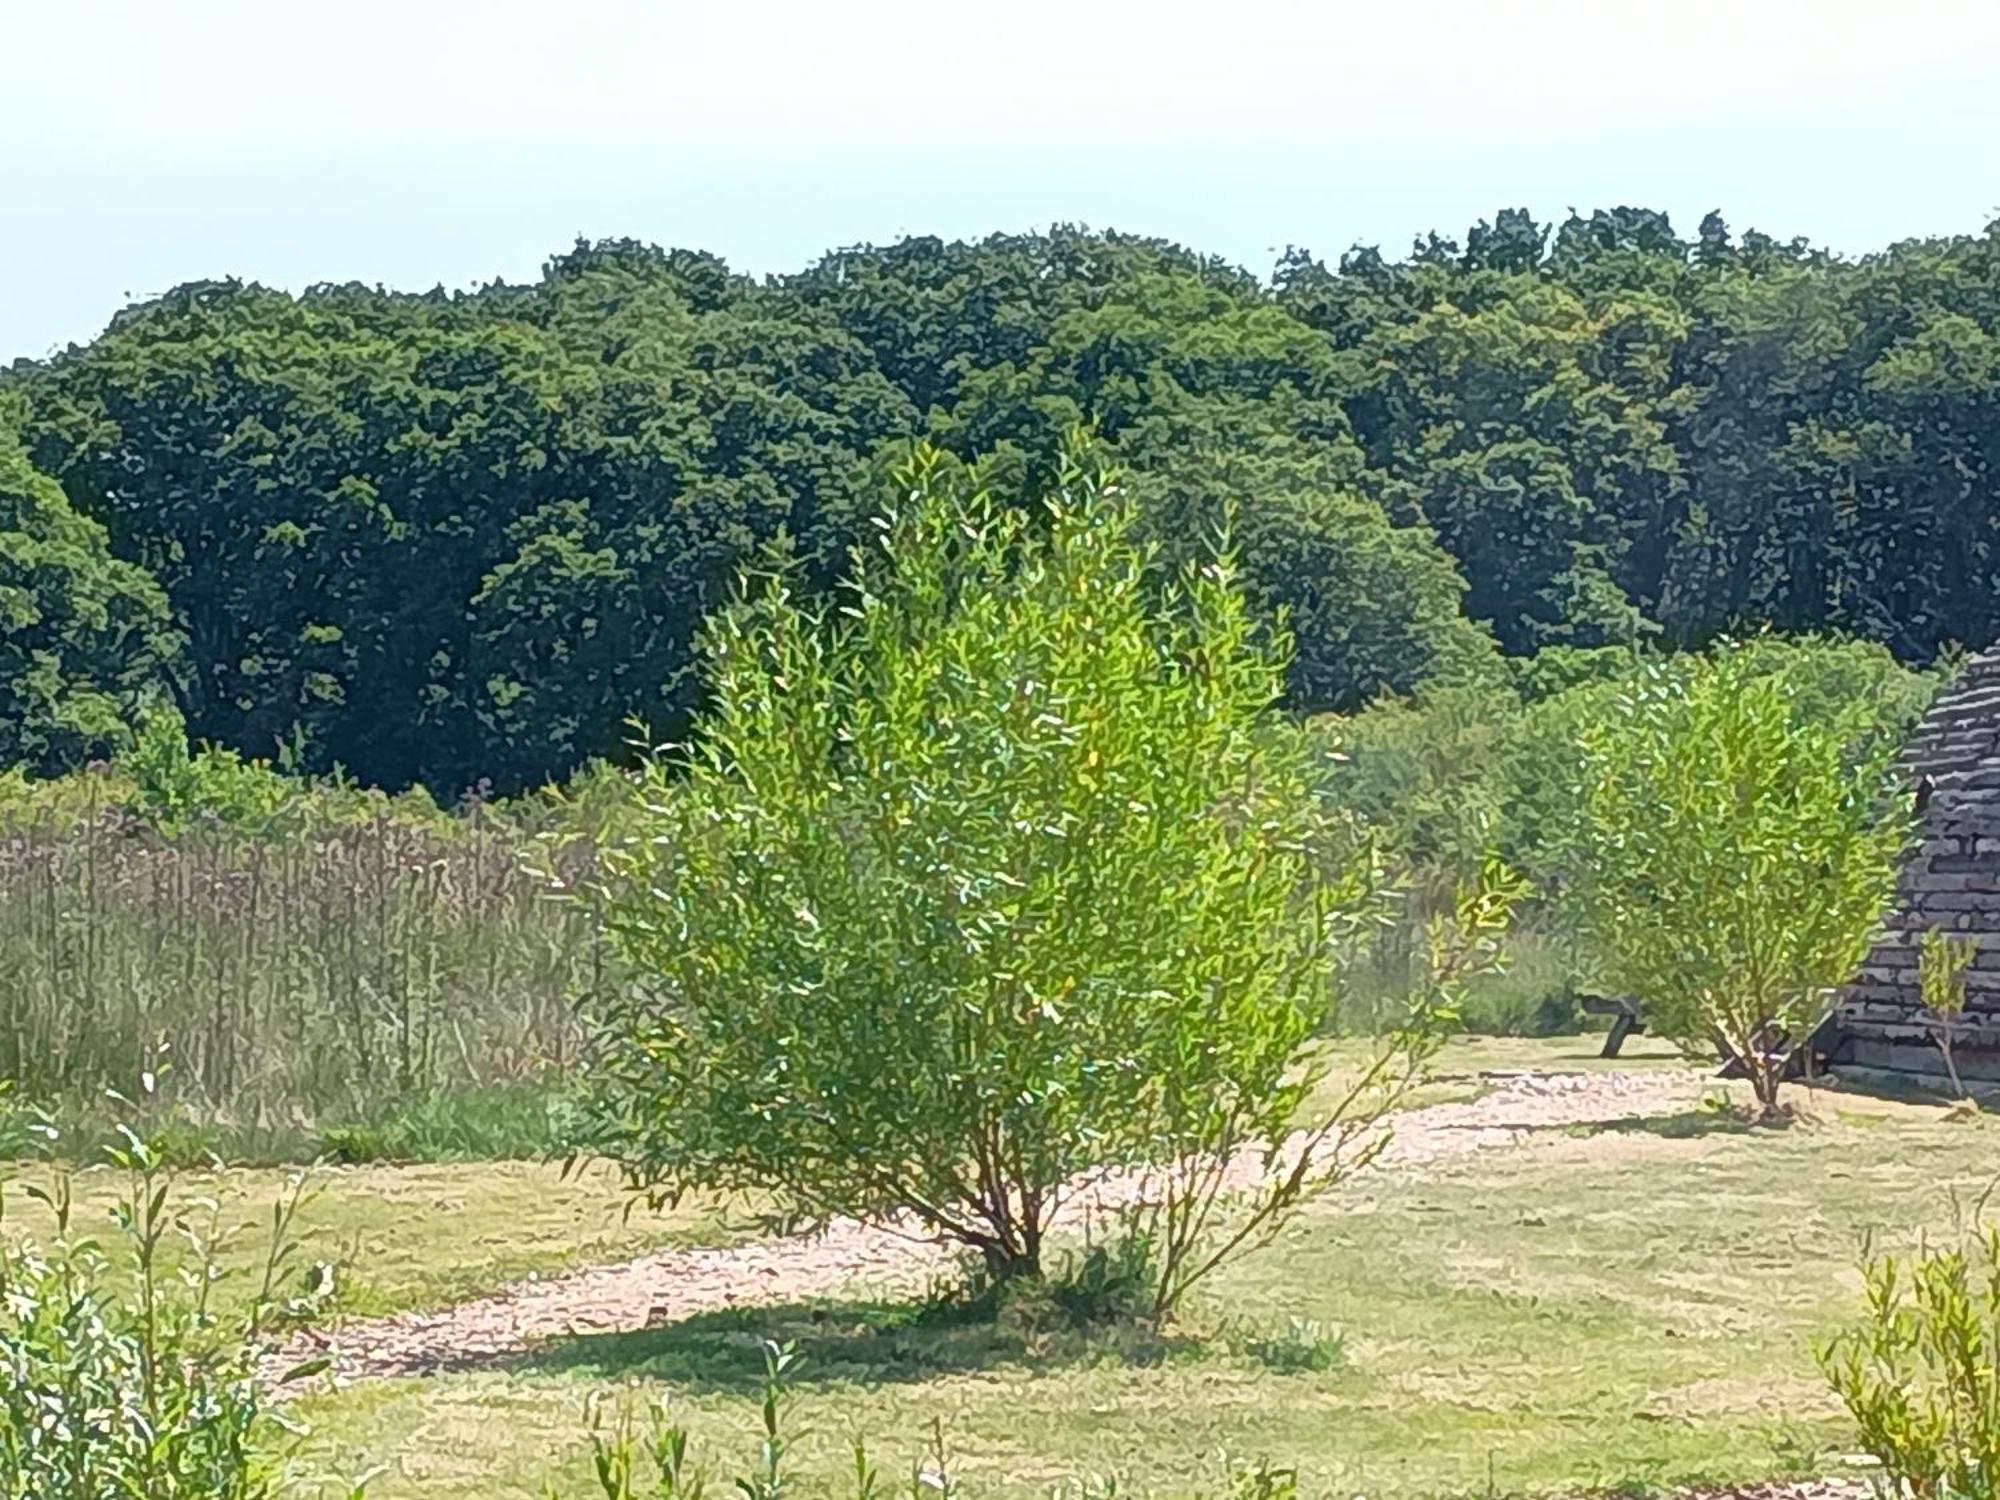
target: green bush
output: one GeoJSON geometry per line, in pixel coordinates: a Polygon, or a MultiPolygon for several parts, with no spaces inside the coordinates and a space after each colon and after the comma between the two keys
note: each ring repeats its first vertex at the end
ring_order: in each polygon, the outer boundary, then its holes
{"type": "Polygon", "coordinates": [[[322,1129],[317,1154],[345,1163],[528,1160],[564,1154],[579,1138],[578,1105],[568,1088],[532,1081],[435,1091],[397,1102],[376,1119],[322,1129]]]}
{"type": "Polygon", "coordinates": [[[1770,671],[1764,642],[1646,673],[1585,731],[1588,783],[1578,905],[1608,983],[1644,1004],[1651,1027],[1691,1049],[1721,1047],[1742,1061],[1764,1116],[1773,1114],[1790,1055],[1821,1021],[1833,993],[1862,957],[1887,904],[1908,829],[1908,797],[1893,778],[1894,740],[1881,733],[1873,704],[1815,702],[1790,676],[1770,671]]]}
{"type": "Polygon", "coordinates": [[[114,1215],[114,1234],[102,1242],[71,1225],[66,1187],[34,1191],[56,1214],[56,1239],[46,1247],[0,1234],[0,1495],[9,1500],[143,1496],[150,1500],[265,1500],[291,1491],[279,1467],[281,1430],[265,1410],[255,1371],[262,1328],[279,1309],[271,1292],[289,1254],[285,1240],[298,1194],[276,1210],[263,1288],[247,1321],[229,1323],[212,1313],[209,1298],[218,1276],[214,1243],[172,1200],[163,1162],[152,1144],[130,1135],[111,1161],[127,1174],[128,1188],[114,1215]],[[190,1240],[196,1252],[188,1268],[172,1276],[163,1269],[160,1250],[168,1238],[190,1240]]]}
{"type": "Polygon", "coordinates": [[[1086,1235],[1084,1243],[1060,1249],[1042,1277],[995,1280],[981,1260],[969,1258],[956,1284],[949,1284],[927,1312],[946,1318],[990,1318],[1003,1333],[1020,1336],[1025,1344],[1057,1332],[1132,1327],[1149,1321],[1156,1307],[1161,1269],[1158,1239],[1141,1213],[1121,1214],[1112,1233],[1102,1236],[1086,1235]]]}
{"type": "MultiPolygon", "coordinates": [[[[1283,1144],[1312,1083],[1298,1059],[1326,1010],[1331,953],[1374,909],[1373,851],[1311,797],[1312,747],[1273,707],[1284,687],[1285,649],[1255,625],[1225,559],[1187,573],[1162,602],[1114,477],[1080,452],[1045,502],[1006,505],[924,457],[904,475],[909,500],[855,563],[839,609],[802,603],[782,569],[714,620],[705,642],[709,702],[692,750],[643,766],[596,894],[618,948],[645,985],[607,995],[596,1008],[603,1148],[656,1190],[759,1188],[803,1217],[909,1215],[982,1255],[996,1278],[1039,1274],[1048,1221],[1074,1178],[1093,1169],[1201,1162],[1283,1144]]],[[[1210,1267],[1218,1175],[1169,1165],[1155,1171],[1163,1199],[1158,1313],[1210,1267]]],[[[1359,1093],[1245,1204],[1251,1224],[1284,1213],[1357,1136],[1380,1095],[1359,1093]]],[[[1371,1082],[1405,1076],[1419,1040],[1402,1035],[1371,1082]]]]}
{"type": "MultiPolygon", "coordinates": [[[[1512,925],[1488,964],[1459,983],[1453,1004],[1454,1029],[1467,1034],[1498,1036],[1550,1036],[1575,1034],[1585,1023],[1577,1002],[1584,965],[1573,936],[1546,912],[1532,912],[1512,925]]],[[[1326,1030],[1335,1036],[1366,1037],[1393,1030],[1408,1020],[1411,994],[1423,991],[1429,959],[1423,922],[1406,913],[1345,955],[1337,1008],[1326,1017],[1326,1030]]]]}
{"type": "Polygon", "coordinates": [[[1967,1094],[1956,1068],[1954,1049],[1955,1034],[1966,1005],[1966,972],[1976,960],[1980,940],[1971,934],[1949,932],[1936,926],[1924,929],[1919,946],[1919,985],[1921,998],[1935,1029],[1935,1037],[1956,1093],[1962,1098],[1967,1094]]]}
{"type": "Polygon", "coordinates": [[[1509,932],[1504,949],[1504,963],[1466,984],[1458,1006],[1461,1030],[1473,1036],[1542,1037],[1573,1035],[1583,1029],[1585,1019],[1578,1003],[1580,963],[1572,943],[1545,918],[1529,918],[1509,932]]]}
{"type": "Polygon", "coordinates": [[[1883,1493],[1912,1500],[1991,1500],[2000,1493],[2000,1231],[1987,1231],[1963,1246],[1872,1258],[1864,1267],[1866,1314],[1860,1325],[1820,1345],[1815,1351],[1827,1379],[1857,1425],[1863,1448],[1882,1465],[1883,1493]]]}

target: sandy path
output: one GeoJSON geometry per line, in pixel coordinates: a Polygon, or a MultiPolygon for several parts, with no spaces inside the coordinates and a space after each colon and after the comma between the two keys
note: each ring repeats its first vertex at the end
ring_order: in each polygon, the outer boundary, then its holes
{"type": "MultiPolygon", "coordinates": [[[[265,1363],[271,1377],[305,1360],[330,1356],[336,1381],[431,1373],[497,1363],[531,1345],[567,1335],[632,1331],[730,1307],[796,1301],[834,1293],[919,1292],[952,1266],[950,1250],[878,1227],[842,1220],[819,1232],[711,1249],[672,1251],[528,1282],[442,1310],[349,1322],[332,1330],[306,1329],[265,1363]]],[[[1537,1132],[1565,1126],[1662,1115],[1691,1107],[1710,1080],[1693,1070],[1508,1075],[1481,1099],[1413,1110],[1394,1116],[1394,1134],[1381,1162],[1410,1165],[1519,1144],[1537,1132]]],[[[1133,1188],[1102,1184],[1087,1196],[1098,1206],[1131,1197],[1133,1188]]]]}

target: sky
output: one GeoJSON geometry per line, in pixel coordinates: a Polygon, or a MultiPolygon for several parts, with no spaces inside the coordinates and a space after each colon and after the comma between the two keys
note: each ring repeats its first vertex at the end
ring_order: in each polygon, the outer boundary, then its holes
{"type": "Polygon", "coordinates": [[[525,279],[578,237],[622,236],[713,251],[752,274],[797,270],[829,248],[916,234],[968,237],[1070,222],[1164,236],[1266,273],[1288,244],[1332,258],[1356,243],[1399,252],[1426,230],[1454,235],[1505,206],[1549,217],[1623,203],[1665,209],[1685,233],[1714,207],[1732,224],[1862,254],[1906,237],[1978,231],[2000,211],[2000,0],[1316,0],[1021,1],[989,6],[861,0],[841,4],[504,0],[0,0],[0,364],[92,338],[120,306],[188,280],[232,275],[287,288],[350,279],[416,290],[525,279]]]}

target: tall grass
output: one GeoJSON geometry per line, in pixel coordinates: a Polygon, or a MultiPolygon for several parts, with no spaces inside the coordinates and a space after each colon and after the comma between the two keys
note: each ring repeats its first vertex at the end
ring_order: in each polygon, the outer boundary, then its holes
{"type": "MultiPolygon", "coordinates": [[[[390,798],[348,798],[337,808],[307,790],[250,824],[200,816],[169,827],[135,812],[105,781],[107,794],[47,797],[0,825],[0,1072],[29,1097],[63,1102],[117,1091],[159,1110],[268,1128],[332,1119],[378,1119],[389,1104],[450,1090],[569,1075],[578,1057],[577,1003],[605,979],[603,948],[591,912],[552,898],[519,858],[530,829],[475,804],[456,815],[406,816],[390,798]]],[[[556,847],[559,862],[589,857],[581,839],[556,847]]]]}
{"type": "MultiPolygon", "coordinates": [[[[1459,1029],[1474,1035],[1513,1036],[1550,1036],[1571,1034],[1588,1028],[1578,998],[1592,989],[1590,965],[1576,935],[1563,926],[1558,912],[1529,909],[1504,938],[1500,966],[1467,980],[1457,1006],[1459,1029]]],[[[1343,965],[1340,1005],[1328,1019],[1328,1029],[1338,1035],[1375,1035],[1395,1025],[1402,1018],[1422,960],[1422,926],[1416,918],[1406,918],[1381,932],[1343,965]]]]}

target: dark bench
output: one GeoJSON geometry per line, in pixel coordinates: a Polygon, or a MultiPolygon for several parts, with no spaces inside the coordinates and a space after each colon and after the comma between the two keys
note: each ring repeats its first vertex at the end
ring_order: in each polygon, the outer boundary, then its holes
{"type": "Polygon", "coordinates": [[[1586,995],[1579,998],[1579,1007],[1585,1014],[1612,1017],[1613,1023],[1600,1054],[1604,1058],[1617,1058],[1624,1042],[1631,1035],[1645,1033],[1646,1027],[1638,1011],[1637,1002],[1630,997],[1586,995]]]}
{"type": "MultiPolygon", "coordinates": [[[[1820,1076],[1829,1068],[1848,1061],[1852,1048],[1852,1040],[1841,1029],[1836,1015],[1828,1014],[1803,1045],[1791,1049],[1787,1057],[1784,1075],[1785,1079],[1798,1079],[1810,1076],[1820,1076]]],[[[1716,1077],[1730,1079],[1746,1077],[1746,1071],[1741,1058],[1726,1055],[1716,1077]]]]}
{"type": "MultiPolygon", "coordinates": [[[[1842,1033],[1835,1016],[1829,1015],[1823,1020],[1804,1046],[1790,1050],[1785,1077],[1796,1078],[1806,1075],[1809,1056],[1814,1074],[1845,1060],[1852,1043],[1842,1033]]],[[[1626,996],[1591,996],[1579,997],[1579,1008],[1588,1015],[1612,1017],[1613,1023],[1600,1054],[1603,1058],[1617,1058],[1627,1037],[1647,1032],[1636,1001],[1626,996]]],[[[1717,1077],[1737,1079],[1746,1075],[1741,1059],[1725,1054],[1717,1077]]]]}

